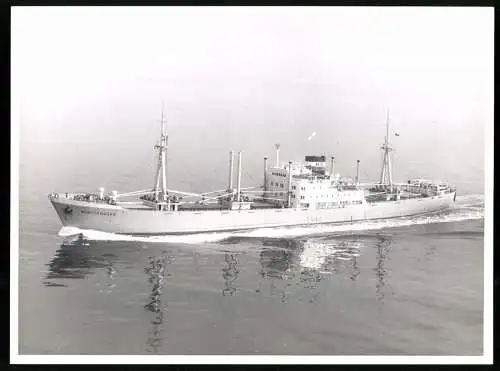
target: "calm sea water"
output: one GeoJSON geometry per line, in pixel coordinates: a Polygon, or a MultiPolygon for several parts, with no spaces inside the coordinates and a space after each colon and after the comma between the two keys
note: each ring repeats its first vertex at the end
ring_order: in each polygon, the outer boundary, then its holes
{"type": "MultiPolygon", "coordinates": [[[[128,153],[114,156],[98,147],[89,147],[88,143],[55,143],[24,140],[21,144],[20,193],[19,330],[19,350],[21,354],[255,354],[356,355],[361,354],[406,355],[481,355],[483,348],[483,298],[484,202],[481,178],[457,178],[456,174],[482,174],[482,164],[465,164],[465,171],[449,168],[459,192],[455,209],[430,216],[338,225],[323,225],[311,227],[264,229],[247,232],[154,237],[131,237],[84,230],[83,237],[66,236],[46,197],[50,191],[95,190],[107,176],[115,182],[107,185],[124,191],[149,187],[153,176],[153,159],[150,167],[141,165],[145,157],[128,153]]],[[[209,178],[205,162],[195,165],[202,175],[189,178],[176,171],[172,174],[193,189],[217,188],[225,183],[224,156],[215,160],[223,169],[209,178]]],[[[137,155],[149,149],[132,149],[137,155]]],[[[208,155],[202,160],[208,163],[213,159],[208,155]]]]}

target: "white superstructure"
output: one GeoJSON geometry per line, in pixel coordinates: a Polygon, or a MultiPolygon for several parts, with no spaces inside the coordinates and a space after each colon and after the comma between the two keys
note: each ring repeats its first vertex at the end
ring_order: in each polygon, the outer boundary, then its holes
{"type": "Polygon", "coordinates": [[[306,161],[298,163],[285,163],[277,167],[273,167],[267,170],[266,185],[268,196],[276,205],[285,205],[294,208],[326,209],[331,208],[343,207],[347,205],[358,204],[365,202],[364,191],[357,188],[355,184],[344,181],[326,172],[326,163],[325,156],[306,156],[306,161]]]}

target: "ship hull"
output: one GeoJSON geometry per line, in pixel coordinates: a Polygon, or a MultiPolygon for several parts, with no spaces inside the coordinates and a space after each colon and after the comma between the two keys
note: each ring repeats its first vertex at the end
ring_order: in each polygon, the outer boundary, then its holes
{"type": "Polygon", "coordinates": [[[391,218],[424,214],[444,210],[453,206],[455,197],[455,192],[433,197],[352,205],[341,208],[316,210],[306,209],[280,208],[245,210],[217,210],[169,212],[144,209],[131,209],[105,204],[90,203],[62,198],[52,199],[51,202],[64,226],[68,226],[114,233],[143,235],[182,234],[223,231],[245,230],[259,228],[318,224],[329,223],[345,223],[357,221],[391,218]]]}

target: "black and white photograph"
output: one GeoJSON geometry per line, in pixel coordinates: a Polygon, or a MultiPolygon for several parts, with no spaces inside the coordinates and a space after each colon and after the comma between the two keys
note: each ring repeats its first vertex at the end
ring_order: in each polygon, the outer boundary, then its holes
{"type": "Polygon", "coordinates": [[[486,7],[196,6],[11,7],[11,363],[492,363],[493,244],[492,239],[494,40],[494,9],[486,7]]]}

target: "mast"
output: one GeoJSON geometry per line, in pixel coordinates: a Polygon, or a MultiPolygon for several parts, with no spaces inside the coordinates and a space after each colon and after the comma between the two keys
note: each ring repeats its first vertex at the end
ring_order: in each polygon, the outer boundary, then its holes
{"type": "Polygon", "coordinates": [[[229,175],[228,192],[233,192],[233,175],[234,163],[233,165],[234,159],[234,152],[232,149],[229,154],[229,175]]]}
{"type": "Polygon", "coordinates": [[[242,155],[242,151],[239,151],[238,154],[238,161],[237,168],[238,166],[237,181],[237,186],[236,201],[239,202],[241,201],[241,175],[242,155]]]}
{"type": "Polygon", "coordinates": [[[159,144],[154,146],[154,150],[158,150],[158,162],[156,174],[155,190],[155,197],[156,201],[160,201],[160,178],[162,182],[161,186],[162,201],[166,201],[167,197],[167,188],[166,165],[166,159],[168,144],[168,135],[166,132],[166,121],[164,117],[164,107],[162,102],[161,123],[161,133],[160,140],[159,144]]]}
{"type": "Polygon", "coordinates": [[[359,185],[359,166],[360,160],[357,160],[356,176],[356,185],[359,185]]]}
{"type": "Polygon", "coordinates": [[[331,160],[330,175],[330,179],[333,180],[335,179],[334,173],[334,169],[335,157],[333,156],[331,156],[331,160]]]}
{"type": "Polygon", "coordinates": [[[389,152],[393,150],[389,144],[389,110],[387,110],[386,134],[384,143],[381,148],[384,153],[383,157],[383,161],[380,179],[380,184],[384,184],[389,185],[392,189],[392,178],[391,163],[390,159],[389,152]]]}
{"type": "Polygon", "coordinates": [[[288,193],[287,206],[288,208],[292,207],[292,203],[291,199],[292,193],[292,168],[291,170],[292,165],[292,161],[289,161],[288,164],[288,193]]]}
{"type": "Polygon", "coordinates": [[[268,167],[267,162],[268,164],[268,158],[266,157],[264,157],[264,184],[263,186],[264,192],[267,191],[267,171],[268,167]]]}

